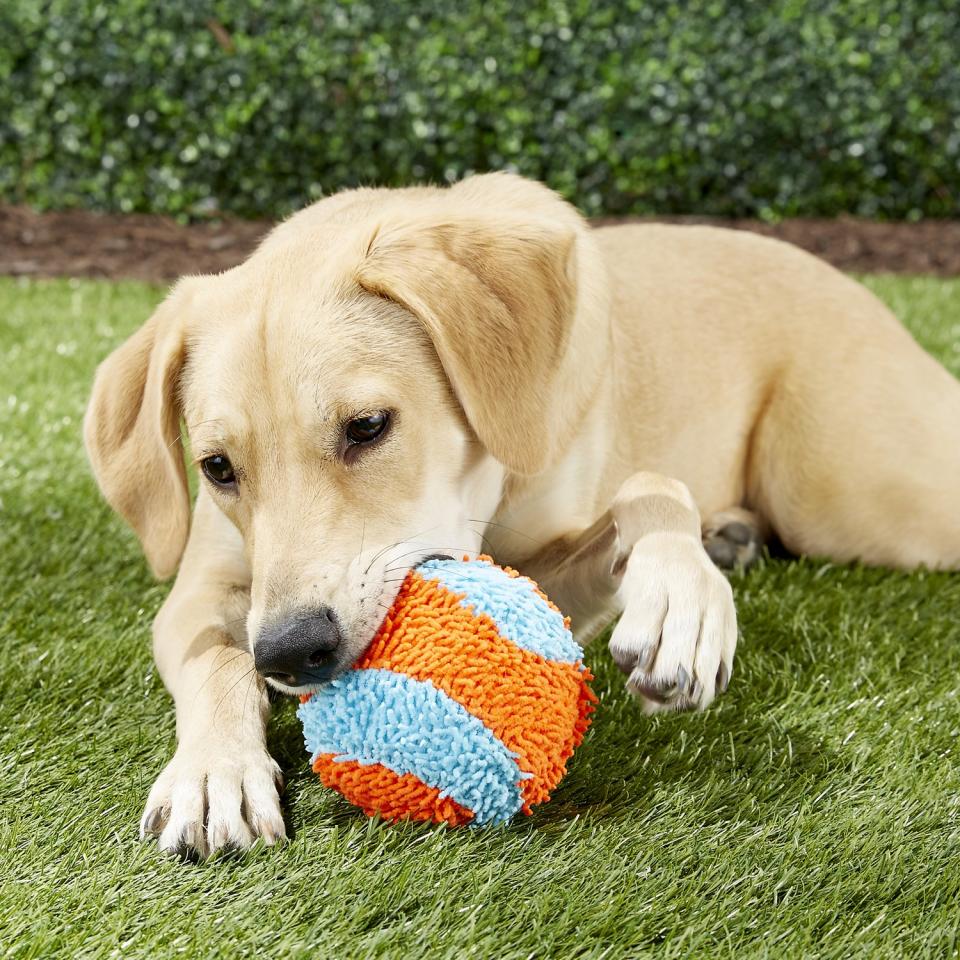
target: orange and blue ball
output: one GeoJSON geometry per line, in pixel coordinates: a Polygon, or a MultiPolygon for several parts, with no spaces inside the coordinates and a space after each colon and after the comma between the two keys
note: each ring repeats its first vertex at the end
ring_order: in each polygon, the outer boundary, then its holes
{"type": "Polygon", "coordinates": [[[408,819],[477,826],[500,823],[548,799],[587,730],[596,699],[588,684],[592,678],[566,619],[531,580],[482,557],[477,560],[431,560],[410,571],[376,636],[354,667],[304,700],[298,710],[313,768],[323,782],[369,814],[393,821],[408,819]]]}

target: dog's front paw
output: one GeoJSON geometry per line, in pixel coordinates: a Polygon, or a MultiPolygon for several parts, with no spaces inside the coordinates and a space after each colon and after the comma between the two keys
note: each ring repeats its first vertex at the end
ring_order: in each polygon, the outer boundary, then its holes
{"type": "Polygon", "coordinates": [[[247,849],[259,838],[270,846],[287,836],[278,797],[283,783],[278,765],[264,748],[212,741],[204,744],[182,743],[151,789],[140,825],[141,838],[156,836],[161,849],[172,854],[195,854],[206,857],[222,849],[247,849]]]}
{"type": "Polygon", "coordinates": [[[643,700],[647,710],[705,708],[728,684],[737,640],[736,616],[731,586],[710,560],[699,541],[686,535],[664,533],[647,535],[636,543],[629,557],[620,588],[623,613],[611,636],[610,649],[617,664],[628,676],[627,687],[643,700]]]}

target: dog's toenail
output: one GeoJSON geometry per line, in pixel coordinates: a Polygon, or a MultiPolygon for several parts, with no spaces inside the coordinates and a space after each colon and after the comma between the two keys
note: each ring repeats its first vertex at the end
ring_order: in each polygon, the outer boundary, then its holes
{"type": "Polygon", "coordinates": [[[156,835],[161,831],[166,819],[166,811],[161,807],[156,807],[144,818],[143,827],[143,832],[146,834],[156,835]]]}
{"type": "Polygon", "coordinates": [[[752,529],[747,525],[738,521],[734,521],[724,526],[720,532],[724,539],[739,545],[747,545],[755,538],[752,529]]]}
{"type": "Polygon", "coordinates": [[[729,683],[729,671],[725,664],[722,661],[717,671],[716,684],[716,689],[721,693],[726,691],[729,683]]]}
{"type": "Polygon", "coordinates": [[[690,679],[689,674],[683,666],[679,666],[677,674],[677,686],[680,693],[685,693],[687,689],[690,679]]]}
{"type": "Polygon", "coordinates": [[[656,644],[641,644],[624,648],[617,644],[611,646],[611,652],[618,667],[624,674],[630,675],[636,670],[648,672],[652,669],[658,649],[656,644]]]}
{"type": "Polygon", "coordinates": [[[261,828],[260,834],[265,844],[269,846],[274,846],[277,840],[277,836],[271,828],[263,825],[261,828]]]}
{"type": "Polygon", "coordinates": [[[737,556],[736,549],[732,542],[719,536],[707,541],[704,546],[707,553],[711,560],[719,567],[726,569],[734,567],[737,561],[737,556]]]}
{"type": "Polygon", "coordinates": [[[642,673],[636,671],[630,676],[629,684],[633,691],[658,704],[670,704],[677,698],[678,690],[677,685],[660,686],[652,682],[642,673]]]}

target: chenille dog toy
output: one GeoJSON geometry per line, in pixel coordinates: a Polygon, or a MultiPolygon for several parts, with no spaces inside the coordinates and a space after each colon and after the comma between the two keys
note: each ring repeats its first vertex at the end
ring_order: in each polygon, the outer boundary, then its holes
{"type": "Polygon", "coordinates": [[[567,761],[584,737],[596,699],[587,683],[592,679],[564,616],[530,580],[483,557],[476,561],[431,560],[410,571],[378,632],[357,665],[302,701],[298,712],[314,769],[325,784],[368,813],[392,821],[409,819],[476,826],[499,823],[546,800],[565,772],[567,761]]]}

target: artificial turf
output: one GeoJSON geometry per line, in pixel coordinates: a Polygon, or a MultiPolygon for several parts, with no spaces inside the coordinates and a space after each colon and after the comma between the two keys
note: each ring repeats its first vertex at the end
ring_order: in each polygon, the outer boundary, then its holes
{"type": "MultiPolygon", "coordinates": [[[[288,778],[286,808],[293,841],[282,847],[189,864],[169,859],[137,840],[137,823],[150,783],[174,750],[174,712],[150,662],[148,626],[168,586],[152,583],[133,537],[100,501],[86,466],[78,433],[95,362],[146,318],[160,291],[134,283],[1,281],[0,288],[0,951],[3,957],[387,957],[448,958],[954,956],[960,946],[960,764],[960,576],[919,572],[910,575],[820,562],[769,560],[735,580],[742,634],[731,690],[704,714],[643,717],[626,694],[601,641],[589,653],[602,702],[592,730],[550,805],[502,830],[463,831],[372,823],[320,786],[308,769],[291,703],[276,710],[270,740],[288,778]]],[[[925,345],[960,374],[960,281],[872,278],[867,283],[897,310],[925,345]]]]}

